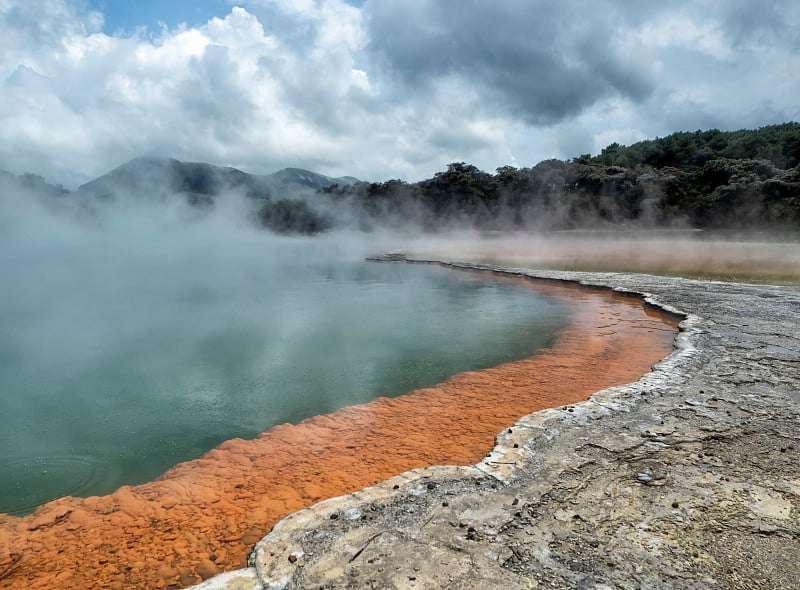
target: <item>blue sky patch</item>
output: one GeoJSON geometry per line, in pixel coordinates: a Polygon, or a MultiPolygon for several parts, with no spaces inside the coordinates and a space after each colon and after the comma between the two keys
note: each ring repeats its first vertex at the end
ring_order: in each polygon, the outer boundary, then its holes
{"type": "Polygon", "coordinates": [[[225,0],[171,0],[167,2],[160,0],[92,0],[91,5],[93,9],[103,13],[105,20],[103,29],[106,34],[113,34],[118,31],[130,32],[139,27],[144,26],[151,30],[158,30],[160,21],[164,23],[172,30],[181,23],[185,23],[191,27],[205,24],[210,19],[215,16],[222,18],[228,14],[234,4],[225,0]]]}
{"type": "MultiPolygon", "coordinates": [[[[91,9],[102,12],[105,18],[103,31],[110,35],[118,31],[130,32],[139,27],[145,26],[150,30],[160,29],[159,21],[165,23],[169,29],[173,29],[181,23],[185,23],[191,27],[204,25],[212,17],[224,18],[230,12],[232,7],[238,5],[247,6],[247,1],[221,0],[134,0],[90,0],[91,9]]],[[[346,0],[350,4],[357,7],[362,7],[366,0],[346,0]]]]}

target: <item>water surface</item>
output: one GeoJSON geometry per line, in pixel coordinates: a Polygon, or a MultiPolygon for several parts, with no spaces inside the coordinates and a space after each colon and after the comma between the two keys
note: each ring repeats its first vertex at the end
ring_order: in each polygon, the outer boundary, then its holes
{"type": "Polygon", "coordinates": [[[0,253],[0,270],[6,278],[0,310],[0,512],[24,513],[41,502],[64,495],[95,495],[154,478],[178,462],[194,458],[232,437],[251,437],[279,423],[292,422],[384,395],[391,396],[434,384],[454,374],[525,357],[551,342],[554,332],[566,324],[565,309],[557,302],[516,284],[498,283],[437,267],[363,262],[361,250],[332,237],[309,240],[278,239],[245,231],[214,233],[200,227],[151,231],[122,224],[113,231],[60,231],[23,242],[26,247],[0,253]]]}

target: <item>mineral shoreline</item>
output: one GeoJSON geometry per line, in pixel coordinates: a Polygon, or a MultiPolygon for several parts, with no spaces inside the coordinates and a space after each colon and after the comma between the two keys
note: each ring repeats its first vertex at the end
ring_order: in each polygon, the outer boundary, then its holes
{"type": "Polygon", "coordinates": [[[177,466],[152,483],[122,488],[109,495],[89,498],[62,498],[42,506],[26,518],[0,515],[0,587],[12,589],[183,588],[225,570],[245,566],[248,552],[280,518],[327,498],[353,492],[402,472],[429,465],[469,465],[478,462],[492,447],[496,433],[534,410],[582,401],[599,388],[633,381],[671,350],[676,326],[660,313],[644,308],[639,298],[610,294],[609,290],[583,289],[556,284],[541,284],[518,277],[483,275],[494,280],[512,280],[561,299],[569,310],[569,325],[556,334],[553,346],[529,358],[486,369],[459,374],[438,385],[389,399],[385,398],[272,429],[251,440],[229,440],[200,458],[177,466]]]}
{"type": "Polygon", "coordinates": [[[648,303],[684,317],[675,351],[635,383],[606,389],[575,405],[532,413],[498,435],[492,453],[472,467],[437,467],[414,470],[348,496],[329,500],[284,518],[256,546],[245,569],[205,581],[201,589],[368,588],[800,588],[800,288],[713,282],[635,274],[542,271],[451,262],[454,267],[573,282],[640,294],[648,303]]]}

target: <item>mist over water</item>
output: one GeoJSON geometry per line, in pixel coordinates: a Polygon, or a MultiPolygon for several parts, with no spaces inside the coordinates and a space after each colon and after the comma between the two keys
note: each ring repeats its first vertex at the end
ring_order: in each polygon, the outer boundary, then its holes
{"type": "Polygon", "coordinates": [[[223,199],[210,216],[175,203],[119,203],[100,212],[70,201],[52,211],[32,195],[5,193],[0,200],[0,271],[3,280],[0,320],[0,512],[21,513],[57,496],[104,494],[122,485],[151,480],[178,462],[194,458],[231,437],[251,437],[273,426],[435,383],[461,371],[486,367],[527,356],[548,343],[567,319],[561,305],[520,286],[494,282],[436,267],[366,263],[362,257],[383,248],[387,243],[344,233],[312,238],[280,238],[252,228],[245,222],[245,200],[223,199]]]}

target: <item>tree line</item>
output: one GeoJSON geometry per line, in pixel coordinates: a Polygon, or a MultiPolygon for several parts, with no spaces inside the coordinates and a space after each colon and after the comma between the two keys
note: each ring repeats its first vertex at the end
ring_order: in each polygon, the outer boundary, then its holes
{"type": "MultiPolygon", "coordinates": [[[[524,228],[565,229],[588,227],[645,227],[675,224],[700,228],[730,228],[773,227],[800,228],[800,123],[787,123],[753,130],[681,132],[627,146],[612,143],[596,156],[584,155],[568,160],[546,160],[528,168],[500,167],[492,175],[464,162],[452,163],[431,178],[410,184],[399,179],[375,183],[361,182],[348,186],[333,185],[320,192],[365,228],[392,223],[413,222],[430,231],[464,223],[474,228],[503,230],[524,228]]],[[[336,225],[337,216],[330,207],[327,213],[321,213],[325,225],[336,225]]]]}

